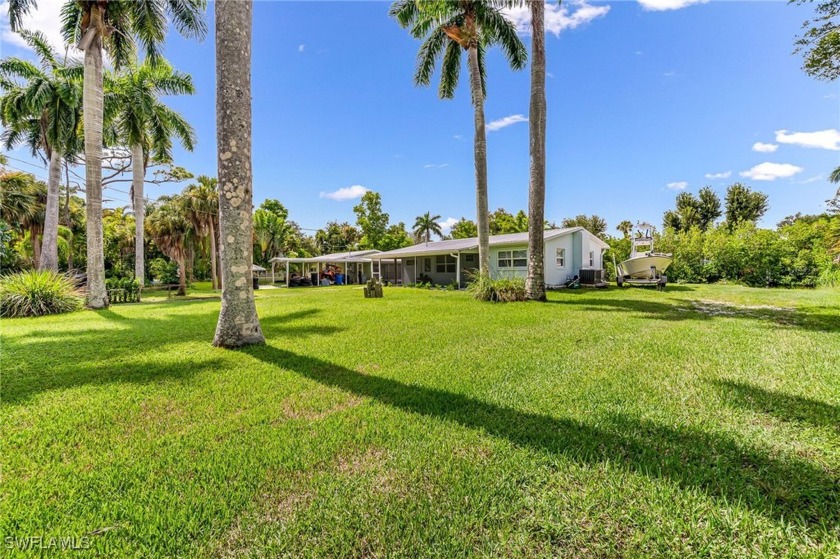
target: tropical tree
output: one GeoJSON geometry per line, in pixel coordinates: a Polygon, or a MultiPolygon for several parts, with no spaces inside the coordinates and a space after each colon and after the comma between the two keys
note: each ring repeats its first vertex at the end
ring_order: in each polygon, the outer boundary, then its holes
{"type": "Polygon", "coordinates": [[[531,14],[531,82],[529,116],[529,144],[530,160],[528,230],[528,266],[525,285],[525,295],[528,300],[546,301],[544,271],[544,244],[546,155],[546,121],[547,117],[545,85],[546,73],[545,34],[544,28],[545,8],[543,0],[529,2],[531,14]]]}
{"type": "Polygon", "coordinates": [[[477,227],[475,222],[463,217],[455,223],[450,230],[450,236],[454,239],[461,239],[477,237],[477,227]]]}
{"type": "Polygon", "coordinates": [[[23,31],[19,34],[39,57],[40,67],[19,58],[6,58],[0,62],[0,88],[5,92],[0,101],[0,120],[6,129],[2,137],[4,149],[12,149],[18,144],[26,144],[34,155],[40,155],[48,164],[48,178],[42,246],[35,263],[39,269],[58,270],[59,191],[63,157],[77,148],[79,123],[81,118],[81,65],[73,59],[60,61],[43,33],[23,31]]]}
{"type": "Polygon", "coordinates": [[[218,198],[218,183],[217,179],[203,175],[196,177],[196,183],[188,186],[183,193],[186,212],[198,236],[209,239],[209,250],[212,286],[215,290],[220,288],[218,276],[216,235],[217,228],[219,199],[218,198]]]}
{"type": "Polygon", "coordinates": [[[354,207],[353,210],[357,217],[357,224],[362,233],[362,237],[360,241],[360,245],[365,248],[382,250],[381,246],[388,229],[390,216],[382,210],[382,204],[381,195],[377,192],[371,191],[367,191],[362,197],[359,204],[354,207]]]}
{"type": "Polygon", "coordinates": [[[186,295],[186,282],[187,260],[189,253],[189,237],[191,233],[191,224],[188,218],[183,197],[182,196],[161,197],[160,204],[153,208],[146,222],[149,232],[159,250],[177,263],[179,270],[179,280],[178,295],[186,295]]]}
{"type": "Polygon", "coordinates": [[[222,273],[222,303],[213,346],[238,347],[265,341],[256,311],[251,279],[253,230],[252,218],[253,192],[251,149],[251,45],[253,0],[216,0],[215,5],[216,82],[216,106],[220,228],[222,273]]]}
{"type": "Polygon", "coordinates": [[[623,238],[628,238],[631,234],[633,229],[633,225],[631,221],[627,220],[623,220],[616,226],[616,230],[622,233],[623,238]]]}
{"type": "Polygon", "coordinates": [[[112,115],[120,143],[128,146],[131,153],[132,181],[131,196],[136,227],[135,232],[135,278],[144,284],[144,220],[145,208],[144,185],[147,166],[150,161],[160,164],[172,164],[172,139],[176,138],[186,150],[192,151],[196,142],[195,131],[181,115],[159,100],[160,96],[195,94],[191,76],[174,70],[165,60],[152,61],[147,60],[139,65],[129,65],[114,78],[111,95],[115,98],[116,114],[112,115]]]}
{"type": "MultiPolygon", "coordinates": [[[[87,305],[92,308],[102,308],[108,305],[107,292],[104,281],[104,268],[102,218],[102,159],[104,118],[103,67],[103,49],[107,49],[115,68],[120,68],[134,59],[137,40],[141,44],[149,61],[153,63],[160,59],[160,48],[165,38],[169,21],[183,36],[203,38],[207,30],[203,15],[207,0],[171,0],[167,2],[67,0],[61,10],[63,34],[67,43],[76,44],[84,53],[84,77],[83,108],[86,174],[87,280],[87,305]]],[[[36,4],[36,0],[11,0],[8,11],[11,30],[18,31],[24,16],[36,4]]]]}
{"type": "Polygon", "coordinates": [[[329,221],[324,228],[320,229],[315,233],[314,242],[320,252],[327,254],[336,252],[353,250],[359,243],[362,237],[361,231],[349,223],[345,222],[329,221]]]}
{"type": "Polygon", "coordinates": [[[588,216],[581,214],[573,218],[564,218],[562,221],[562,227],[566,228],[577,227],[582,227],[586,229],[591,233],[600,237],[604,237],[607,230],[607,223],[604,219],[597,215],[588,216]]]}
{"type": "Polygon", "coordinates": [[[0,215],[5,222],[18,230],[22,238],[28,234],[31,245],[33,258],[33,264],[37,265],[41,252],[39,237],[43,229],[47,192],[47,186],[30,174],[16,171],[0,173],[0,215]]]}
{"type": "Polygon", "coordinates": [[[282,250],[289,232],[289,228],[285,219],[286,213],[277,213],[268,209],[261,207],[254,212],[253,222],[254,232],[254,241],[255,247],[259,253],[259,258],[262,264],[267,264],[272,257],[276,256],[278,252],[282,250]]]}
{"type": "Polygon", "coordinates": [[[736,183],[728,187],[725,199],[726,208],[725,211],[726,225],[731,232],[744,223],[755,223],[765,214],[769,207],[767,194],[757,191],[753,191],[748,187],[740,183],[736,183]]]}
{"type": "Polygon", "coordinates": [[[429,85],[438,60],[441,59],[441,79],[438,91],[440,98],[448,99],[454,96],[460,73],[462,50],[467,52],[472,104],[474,108],[474,151],[476,186],[476,200],[480,274],[489,275],[489,237],[485,115],[486,77],[484,56],[488,46],[499,45],[513,68],[520,69],[526,65],[527,50],[517,35],[514,24],[504,16],[495,3],[485,0],[440,0],[436,2],[425,2],[421,0],[399,0],[392,5],[390,12],[402,27],[409,28],[413,38],[424,39],[419,52],[414,80],[417,85],[429,85]]]}
{"type": "Polygon", "coordinates": [[[426,213],[416,218],[413,228],[413,232],[416,239],[420,240],[424,239],[427,244],[430,240],[430,235],[433,233],[441,237],[443,236],[442,230],[438,222],[442,217],[439,215],[431,216],[430,212],[426,212],[426,213]]]}

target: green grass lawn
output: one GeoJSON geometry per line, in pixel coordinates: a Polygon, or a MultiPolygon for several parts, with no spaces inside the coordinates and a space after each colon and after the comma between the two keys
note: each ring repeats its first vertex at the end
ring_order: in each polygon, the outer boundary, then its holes
{"type": "Polygon", "coordinates": [[[474,302],[465,293],[386,288],[384,299],[364,299],[356,288],[260,290],[257,305],[268,344],[235,352],[210,346],[220,305],[208,290],[193,300],[164,300],[38,319],[2,321],[2,509],[0,529],[4,538],[85,536],[90,549],[73,556],[502,557],[840,557],[840,294],[836,291],[755,290],[729,286],[674,286],[664,293],[641,289],[553,292],[547,304],[494,304],[474,302]]]}

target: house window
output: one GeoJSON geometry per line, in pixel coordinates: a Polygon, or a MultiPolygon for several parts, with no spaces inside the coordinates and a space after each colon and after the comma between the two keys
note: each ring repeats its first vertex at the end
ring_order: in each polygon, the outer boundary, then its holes
{"type": "Polygon", "coordinates": [[[424,272],[426,273],[430,273],[431,271],[431,259],[429,258],[424,258],[424,272]]]}
{"type": "Polygon", "coordinates": [[[589,254],[589,267],[594,267],[595,259],[595,253],[594,251],[590,251],[589,254]]]}
{"type": "Polygon", "coordinates": [[[415,264],[415,260],[413,259],[406,259],[405,264],[408,267],[413,267],[415,264]]]}
{"type": "Polygon", "coordinates": [[[557,267],[565,268],[565,248],[556,248],[556,263],[557,267]]]}
{"type": "Polygon", "coordinates": [[[527,267],[527,250],[508,250],[498,252],[498,268],[522,268],[527,267]]]}
{"type": "Polygon", "coordinates": [[[464,255],[465,262],[469,262],[471,263],[475,261],[475,254],[470,253],[464,255]]]}
{"type": "Polygon", "coordinates": [[[436,258],[436,273],[456,273],[456,260],[448,255],[437,255],[436,258]]]}

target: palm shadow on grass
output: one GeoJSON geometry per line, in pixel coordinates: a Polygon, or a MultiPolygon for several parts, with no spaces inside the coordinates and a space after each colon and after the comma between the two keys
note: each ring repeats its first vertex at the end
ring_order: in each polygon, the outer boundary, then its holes
{"type": "MultiPolygon", "coordinates": [[[[3,357],[3,377],[2,398],[4,405],[24,402],[39,393],[88,385],[102,385],[126,382],[144,384],[169,379],[186,380],[203,371],[218,370],[226,365],[221,358],[207,359],[194,358],[186,360],[177,358],[158,360],[153,357],[177,350],[169,348],[187,342],[203,340],[209,345],[213,338],[218,313],[217,309],[194,313],[184,313],[148,318],[126,317],[111,309],[93,311],[113,323],[113,327],[82,330],[67,329],[52,331],[38,331],[16,338],[6,339],[3,357]],[[99,350],[73,354],[72,361],[62,362],[59,367],[39,368],[37,363],[15,364],[18,350],[29,358],[32,354],[51,356],[67,355],[68,346],[85,345],[99,350]],[[142,353],[148,360],[144,363],[142,358],[136,362],[125,357],[142,353]],[[23,350],[23,344],[36,347],[37,351],[23,350]]],[[[261,325],[267,336],[282,339],[292,339],[337,333],[344,328],[330,324],[300,324],[296,322],[318,314],[320,310],[315,308],[261,318],[261,325]]]]}
{"type": "Polygon", "coordinates": [[[577,420],[537,414],[497,405],[463,395],[360,373],[330,362],[265,345],[246,348],[243,352],[266,363],[292,371],[326,386],[334,387],[412,413],[451,422],[507,440],[516,445],[555,455],[562,455],[584,464],[613,464],[634,473],[667,480],[685,488],[697,488],[730,504],[739,504],[776,520],[794,521],[806,526],[836,529],[840,523],[840,481],[822,469],[793,455],[771,455],[761,449],[744,446],[722,434],[714,434],[691,427],[671,427],[621,414],[611,415],[597,427],[577,420]]]}
{"type": "Polygon", "coordinates": [[[580,295],[548,300],[552,304],[584,307],[603,312],[632,312],[649,319],[668,321],[683,321],[688,320],[705,321],[720,318],[732,318],[752,320],[764,323],[771,327],[797,328],[821,332],[840,332],[840,312],[836,313],[823,312],[821,308],[803,307],[792,309],[740,306],[723,302],[708,302],[667,299],[663,301],[644,300],[624,298],[598,297],[596,294],[589,293],[580,295]]]}
{"type": "Polygon", "coordinates": [[[712,380],[713,385],[719,389],[725,401],[731,405],[759,412],[766,413],[784,421],[797,422],[804,422],[819,427],[832,427],[835,431],[840,432],[840,406],[833,405],[809,398],[786,394],[731,380],[712,380]]]}

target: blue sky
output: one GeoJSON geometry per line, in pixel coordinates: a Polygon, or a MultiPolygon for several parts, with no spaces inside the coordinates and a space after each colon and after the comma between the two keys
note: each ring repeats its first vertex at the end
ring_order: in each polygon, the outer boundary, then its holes
{"type": "MultiPolygon", "coordinates": [[[[820,83],[803,74],[800,57],[792,54],[794,38],[812,9],[779,2],[725,2],[691,3],[687,0],[644,0],[549,5],[549,27],[560,33],[548,33],[547,218],[554,221],[581,213],[602,215],[613,228],[621,219],[660,221],[680,191],[695,192],[708,184],[723,196],[726,186],[738,180],[770,195],[770,209],[763,222],[767,227],[794,212],[818,213],[835,190],[825,178],[840,162],[840,85],[820,83]]],[[[465,68],[456,100],[438,100],[435,87],[419,89],[411,83],[418,43],[388,17],[386,2],[255,2],[253,64],[253,152],[255,204],[268,197],[281,200],[301,227],[318,228],[331,219],[353,221],[354,198],[337,200],[326,196],[333,192],[361,193],[361,187],[378,191],[392,220],[413,224],[414,217],[429,210],[446,218],[475,217],[471,111],[465,68]]],[[[521,118],[528,115],[529,73],[509,71],[499,51],[489,52],[487,120],[510,124],[488,133],[490,207],[511,210],[527,209],[528,167],[528,125],[521,118]]],[[[193,74],[199,94],[169,101],[194,124],[200,141],[195,153],[176,152],[177,163],[197,174],[216,174],[213,33],[201,44],[171,35],[165,53],[176,68],[193,74]]],[[[30,25],[54,34],[54,0],[42,0],[30,25]]],[[[2,55],[27,55],[3,29],[2,55]]],[[[149,187],[153,198],[179,187],[149,187]]],[[[212,4],[208,18],[212,30],[212,4]]]]}

